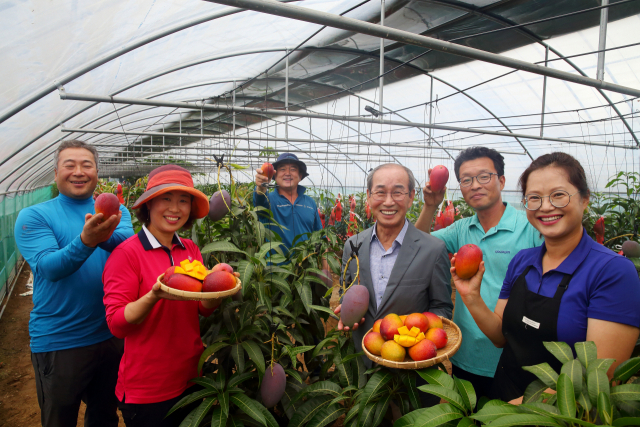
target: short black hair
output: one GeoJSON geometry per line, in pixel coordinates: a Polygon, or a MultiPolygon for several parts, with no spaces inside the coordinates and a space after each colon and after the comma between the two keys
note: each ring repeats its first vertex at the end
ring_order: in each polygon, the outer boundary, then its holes
{"type": "Polygon", "coordinates": [[[455,160],[454,169],[457,181],[460,181],[460,176],[459,172],[461,166],[464,162],[481,158],[486,157],[492,160],[495,169],[499,176],[504,176],[504,157],[496,150],[481,146],[474,146],[461,151],[455,160]]]}

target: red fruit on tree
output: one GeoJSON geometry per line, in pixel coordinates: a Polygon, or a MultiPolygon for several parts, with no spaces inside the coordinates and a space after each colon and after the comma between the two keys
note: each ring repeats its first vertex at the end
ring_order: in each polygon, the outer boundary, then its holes
{"type": "Polygon", "coordinates": [[[331,211],[331,212],[328,225],[331,226],[335,225],[336,216],[335,211],[335,206],[334,206],[331,211]]]}
{"type": "Polygon", "coordinates": [[[335,207],[335,218],[337,222],[340,222],[342,219],[342,211],[343,209],[340,200],[338,199],[336,204],[335,207]]]}
{"type": "Polygon", "coordinates": [[[355,212],[356,206],[356,201],[354,197],[350,196],[350,210],[351,212],[355,212]]]}
{"type": "Polygon", "coordinates": [[[449,171],[445,166],[439,165],[433,168],[430,175],[430,182],[432,191],[438,193],[442,191],[445,187],[448,181],[449,177],[449,171]]]}
{"type": "Polygon", "coordinates": [[[478,272],[480,264],[483,258],[482,252],[480,248],[473,244],[466,244],[459,249],[455,258],[455,265],[456,273],[460,278],[465,280],[471,278],[478,272]]]}
{"type": "Polygon", "coordinates": [[[368,221],[371,217],[371,208],[369,204],[368,199],[365,206],[365,210],[368,221]]]}
{"type": "Polygon", "coordinates": [[[604,217],[601,216],[595,223],[593,228],[597,243],[604,244],[605,224],[605,222],[604,217]]]}
{"type": "Polygon", "coordinates": [[[123,197],[123,192],[122,185],[119,183],[117,186],[117,191],[116,191],[118,199],[121,204],[124,204],[125,202],[124,198],[123,197]]]}
{"type": "Polygon", "coordinates": [[[325,215],[318,207],[318,213],[322,224],[322,228],[325,228],[325,215]]]}
{"type": "Polygon", "coordinates": [[[113,215],[118,215],[120,203],[116,195],[109,193],[101,193],[95,200],[95,214],[102,213],[103,215],[103,220],[107,220],[109,218],[113,215]]]}

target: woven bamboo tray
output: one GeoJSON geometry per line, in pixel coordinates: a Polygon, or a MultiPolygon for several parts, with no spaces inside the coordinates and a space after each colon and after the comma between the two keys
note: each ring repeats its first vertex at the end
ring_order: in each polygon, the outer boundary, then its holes
{"type": "Polygon", "coordinates": [[[237,284],[235,288],[226,291],[216,292],[192,292],[175,289],[164,285],[161,281],[164,277],[164,273],[157,278],[158,283],[160,283],[160,288],[170,296],[163,297],[166,299],[188,301],[201,301],[222,298],[228,297],[234,295],[242,289],[242,284],[240,279],[236,278],[237,284]]]}
{"type": "Polygon", "coordinates": [[[443,323],[443,328],[447,334],[448,340],[446,346],[437,350],[437,355],[433,358],[422,361],[414,361],[408,356],[408,351],[404,362],[397,362],[384,359],[379,356],[375,356],[368,351],[364,345],[364,338],[363,336],[362,349],[368,358],[377,364],[392,368],[403,369],[420,369],[429,367],[437,364],[449,359],[453,355],[457,352],[460,347],[462,339],[462,335],[458,326],[450,320],[440,316],[443,323]]]}

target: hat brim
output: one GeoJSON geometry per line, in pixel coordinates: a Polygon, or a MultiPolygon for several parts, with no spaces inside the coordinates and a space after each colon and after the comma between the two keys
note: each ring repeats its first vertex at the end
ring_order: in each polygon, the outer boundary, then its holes
{"type": "Polygon", "coordinates": [[[132,209],[137,209],[154,198],[165,193],[175,190],[188,193],[194,196],[192,203],[190,216],[196,218],[203,218],[209,213],[209,199],[204,193],[194,188],[180,184],[170,183],[156,186],[144,192],[136,201],[132,207],[132,209]]]}
{"type": "Polygon", "coordinates": [[[299,160],[291,159],[282,159],[284,160],[274,162],[273,165],[274,169],[277,174],[277,168],[282,165],[291,163],[297,165],[301,173],[301,180],[305,178],[310,175],[307,172],[307,167],[305,163],[299,160]]]}

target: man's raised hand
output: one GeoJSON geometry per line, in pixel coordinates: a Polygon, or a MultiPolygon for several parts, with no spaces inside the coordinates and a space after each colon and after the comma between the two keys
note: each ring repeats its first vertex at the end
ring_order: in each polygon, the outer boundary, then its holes
{"type": "MultiPolygon", "coordinates": [[[[436,209],[443,202],[446,191],[446,187],[440,192],[436,192],[432,191],[430,181],[427,181],[424,186],[422,192],[423,190],[423,198],[425,203],[425,207],[430,207],[436,209]]],[[[427,170],[430,176],[432,169],[427,170]]]]}
{"type": "Polygon", "coordinates": [[[121,220],[122,213],[118,211],[118,214],[110,217],[103,221],[104,215],[101,213],[93,215],[88,212],[85,216],[85,223],[80,237],[84,245],[91,247],[96,247],[98,244],[108,240],[112,235],[121,220]]]}
{"type": "MultiPolygon", "coordinates": [[[[359,323],[354,323],[353,327],[351,328],[348,327],[343,325],[342,320],[339,320],[337,328],[340,331],[344,330],[345,331],[350,331],[348,330],[354,331],[358,329],[359,325],[359,323]]],[[[340,305],[333,311],[336,315],[340,313],[341,311],[341,305],[340,305]]],[[[360,324],[363,324],[365,321],[364,316],[361,320],[360,324]]]]}

